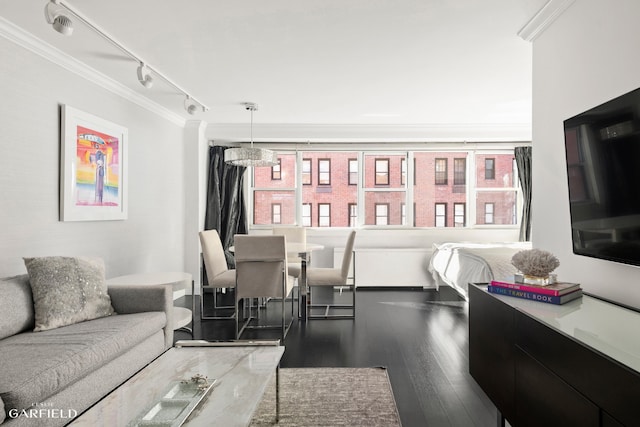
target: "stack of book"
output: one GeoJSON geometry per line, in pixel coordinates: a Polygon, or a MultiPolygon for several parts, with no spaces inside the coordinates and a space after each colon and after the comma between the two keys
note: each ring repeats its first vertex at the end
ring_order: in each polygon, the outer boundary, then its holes
{"type": "Polygon", "coordinates": [[[560,305],[576,299],[582,297],[582,291],[579,283],[557,282],[545,286],[520,283],[516,282],[513,278],[509,278],[502,281],[492,280],[487,290],[492,293],[553,304],[560,305]]]}

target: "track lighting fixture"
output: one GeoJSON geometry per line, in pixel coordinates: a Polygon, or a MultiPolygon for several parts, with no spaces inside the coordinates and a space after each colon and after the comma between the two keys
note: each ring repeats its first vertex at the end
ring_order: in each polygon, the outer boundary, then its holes
{"type": "Polygon", "coordinates": [[[137,74],[139,82],[146,88],[148,89],[152,87],[153,85],[153,79],[149,70],[142,61],[137,70],[137,74]]]}
{"type": "Polygon", "coordinates": [[[68,36],[72,35],[73,29],[73,24],[70,18],[63,14],[63,10],[55,0],[51,0],[45,7],[45,17],[48,23],[52,25],[53,29],[62,34],[68,36]]]}
{"type": "MultiPolygon", "coordinates": [[[[197,103],[188,95],[186,95],[186,98],[184,104],[185,109],[189,114],[194,115],[197,110],[197,103]]],[[[205,111],[204,108],[203,106],[203,111],[205,111]]]]}
{"type": "Polygon", "coordinates": [[[186,98],[184,105],[187,112],[193,116],[199,108],[203,112],[210,110],[206,105],[187,94],[185,90],[155,68],[148,65],[141,58],[110,35],[69,4],[64,0],[50,0],[45,7],[45,17],[47,22],[58,32],[65,35],[71,35],[73,31],[73,23],[68,16],[73,15],[74,19],[79,21],[138,63],[137,76],[140,83],[146,88],[151,88],[155,78],[159,78],[185,96],[186,98]]]}

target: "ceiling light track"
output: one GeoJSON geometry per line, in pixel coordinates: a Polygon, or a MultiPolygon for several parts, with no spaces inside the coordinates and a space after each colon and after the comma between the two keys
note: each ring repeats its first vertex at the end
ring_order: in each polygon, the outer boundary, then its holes
{"type": "Polygon", "coordinates": [[[89,20],[89,19],[67,2],[63,0],[51,0],[45,7],[45,16],[48,23],[51,24],[56,31],[64,35],[70,36],[73,31],[73,23],[65,12],[68,12],[83,23],[97,34],[134,60],[139,64],[137,71],[139,81],[145,88],[151,88],[154,80],[152,74],[164,81],[185,96],[185,108],[189,114],[194,114],[199,108],[203,112],[209,111],[209,107],[192,96],[188,92],[155,68],[152,67],[138,55],[124,45],[100,27],[89,20]]]}

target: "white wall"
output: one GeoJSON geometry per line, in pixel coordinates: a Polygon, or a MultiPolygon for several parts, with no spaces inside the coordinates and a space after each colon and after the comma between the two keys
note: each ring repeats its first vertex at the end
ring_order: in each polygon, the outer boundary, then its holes
{"type": "Polygon", "coordinates": [[[586,291],[640,308],[640,268],[574,255],[572,251],[567,183],[564,148],[563,121],[568,118],[640,86],[640,35],[637,22],[640,15],[640,3],[636,0],[576,0],[533,44],[533,203],[532,240],[535,247],[551,251],[559,258],[561,265],[557,271],[561,280],[580,282],[586,291]]]}
{"type": "Polygon", "coordinates": [[[80,77],[5,39],[0,37],[0,150],[0,277],[26,272],[21,257],[52,255],[94,255],[104,257],[107,267],[107,277],[136,272],[183,270],[185,238],[185,194],[183,128],[80,77]],[[59,222],[59,104],[66,104],[127,127],[129,135],[129,178],[128,219],[123,221],[77,222],[59,222]]]}

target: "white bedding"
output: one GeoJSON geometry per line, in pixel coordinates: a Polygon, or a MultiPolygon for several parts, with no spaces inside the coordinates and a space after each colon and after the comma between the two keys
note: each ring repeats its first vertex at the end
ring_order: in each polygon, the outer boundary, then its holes
{"type": "Polygon", "coordinates": [[[456,243],[448,243],[434,244],[434,250],[429,262],[428,269],[434,279],[437,290],[441,284],[453,287],[467,300],[468,283],[483,282],[488,282],[494,279],[503,279],[517,272],[511,264],[511,257],[520,250],[531,249],[531,242],[481,243],[471,243],[460,242],[456,243]]]}

